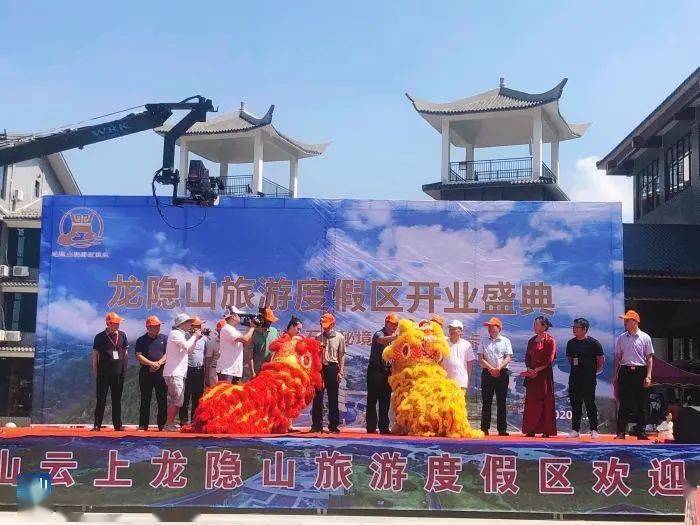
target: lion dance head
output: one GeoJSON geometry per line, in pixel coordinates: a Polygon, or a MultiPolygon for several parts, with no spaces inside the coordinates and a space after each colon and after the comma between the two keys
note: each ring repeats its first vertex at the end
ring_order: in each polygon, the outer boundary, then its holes
{"type": "Polygon", "coordinates": [[[400,321],[398,337],[383,351],[383,359],[392,364],[392,372],[389,378],[389,382],[392,389],[392,405],[395,417],[394,431],[399,434],[409,435],[459,437],[483,437],[482,431],[471,429],[467,417],[465,393],[456,382],[448,378],[440,362],[450,355],[450,348],[441,326],[433,321],[422,321],[418,323],[405,319],[400,321]]]}
{"type": "Polygon", "coordinates": [[[292,337],[284,334],[268,346],[272,356],[271,360],[263,365],[259,374],[248,383],[233,385],[221,382],[209,389],[200,400],[192,424],[184,430],[190,432],[248,434],[286,432],[291,423],[312,400],[316,389],[322,387],[321,368],[321,344],[314,339],[298,336],[292,337]]]}

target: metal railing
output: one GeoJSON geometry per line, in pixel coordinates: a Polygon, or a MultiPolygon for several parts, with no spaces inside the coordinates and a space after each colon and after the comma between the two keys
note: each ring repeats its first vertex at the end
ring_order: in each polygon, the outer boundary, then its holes
{"type": "MultiPolygon", "coordinates": [[[[450,182],[461,183],[474,183],[497,182],[528,182],[533,180],[532,157],[513,158],[469,161],[450,163],[450,182]]],[[[556,177],[548,166],[543,161],[540,177],[540,182],[551,182],[556,183],[556,177]]]]}
{"type": "Polygon", "coordinates": [[[262,194],[255,194],[253,184],[253,175],[237,175],[232,176],[222,177],[223,185],[223,189],[220,194],[225,196],[270,197],[291,197],[291,191],[288,189],[263,177],[262,194]]]}

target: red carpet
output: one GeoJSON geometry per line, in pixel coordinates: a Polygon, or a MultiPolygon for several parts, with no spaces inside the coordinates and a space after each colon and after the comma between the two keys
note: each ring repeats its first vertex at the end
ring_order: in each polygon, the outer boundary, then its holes
{"type": "MultiPolygon", "coordinates": [[[[146,439],[153,438],[175,438],[186,439],[198,437],[269,437],[273,435],[232,435],[188,434],[176,432],[160,432],[156,429],[148,431],[139,431],[134,427],[128,428],[124,431],[116,432],[105,427],[99,432],[92,432],[89,426],[38,426],[0,429],[0,440],[40,436],[59,436],[87,438],[92,437],[122,437],[127,436],[146,439]]],[[[544,438],[538,437],[530,438],[517,434],[512,434],[507,437],[501,437],[497,435],[490,435],[482,441],[492,442],[559,443],[585,443],[617,446],[622,445],[648,445],[653,444],[653,440],[641,441],[634,437],[628,437],[623,441],[614,439],[614,435],[602,435],[598,440],[592,440],[587,434],[577,439],[568,438],[566,433],[556,437],[544,438]]],[[[337,434],[327,433],[311,433],[306,429],[299,429],[299,431],[283,435],[287,437],[303,439],[325,438],[330,439],[370,439],[383,440],[387,439],[406,440],[429,440],[433,441],[437,439],[452,440],[451,438],[427,438],[411,436],[388,436],[377,434],[370,435],[361,430],[350,429],[337,434]]]]}

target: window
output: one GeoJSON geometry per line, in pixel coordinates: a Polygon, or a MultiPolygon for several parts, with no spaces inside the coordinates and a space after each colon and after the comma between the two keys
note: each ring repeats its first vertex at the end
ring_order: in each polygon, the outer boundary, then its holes
{"type": "Polygon", "coordinates": [[[672,339],[673,355],[673,361],[695,361],[700,359],[700,338],[680,337],[675,337],[672,339]]]}
{"type": "Polygon", "coordinates": [[[29,417],[31,409],[33,366],[33,359],[23,358],[0,358],[0,417],[29,417]]]}
{"type": "Polygon", "coordinates": [[[660,204],[660,188],[659,181],[658,160],[654,160],[637,174],[637,218],[638,218],[648,213],[660,204]]]}
{"type": "Polygon", "coordinates": [[[40,179],[36,179],[34,185],[34,197],[36,198],[40,198],[41,196],[41,183],[40,179]]]}
{"type": "Polygon", "coordinates": [[[40,229],[36,228],[10,228],[8,232],[7,259],[10,266],[20,265],[27,266],[31,268],[38,268],[39,262],[40,240],[40,229]]]}
{"type": "Polygon", "coordinates": [[[4,293],[4,329],[19,331],[25,333],[34,333],[36,329],[37,294],[31,293],[4,293]]]}
{"type": "Polygon", "coordinates": [[[6,173],[7,167],[5,166],[0,165],[0,197],[1,199],[5,199],[6,193],[5,189],[6,177],[6,173]]]}
{"type": "Polygon", "coordinates": [[[673,145],[666,149],[665,156],[665,179],[666,197],[667,199],[686,188],[690,186],[691,177],[690,170],[691,159],[690,136],[690,132],[673,145]]]}

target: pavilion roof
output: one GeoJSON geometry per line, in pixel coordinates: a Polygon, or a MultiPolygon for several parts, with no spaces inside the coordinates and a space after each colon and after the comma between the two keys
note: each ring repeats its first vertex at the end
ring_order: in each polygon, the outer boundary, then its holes
{"type": "Polygon", "coordinates": [[[468,142],[483,147],[515,144],[527,137],[526,111],[541,106],[553,128],[551,134],[545,129],[544,136],[545,140],[567,140],[581,137],[586,131],[590,124],[570,124],[561,116],[558,103],[567,82],[566,77],[549,91],[541,93],[529,93],[508,88],[502,85],[498,88],[451,102],[439,103],[423,100],[406,93],[407,98],[411,101],[416,111],[437,130],[441,131],[442,119],[463,123],[455,127],[456,137],[452,138],[453,143],[458,146],[468,142]],[[502,118],[518,119],[516,126],[508,130],[502,118]],[[484,124],[486,120],[491,122],[491,129],[485,129],[484,124]]]}
{"type": "MultiPolygon", "coordinates": [[[[284,150],[290,157],[303,158],[317,156],[323,154],[329,143],[313,144],[300,141],[278,131],[272,123],[274,104],[263,117],[257,117],[246,111],[242,104],[239,111],[224,114],[206,121],[195,123],[182,137],[197,139],[189,142],[190,151],[216,162],[249,162],[249,155],[242,150],[249,150],[252,145],[251,132],[260,129],[265,131],[265,140],[277,147],[276,150],[284,150]],[[230,156],[240,157],[235,159],[230,156]],[[211,139],[209,145],[207,139],[211,139]]],[[[172,124],[167,124],[155,129],[156,133],[163,134],[172,128],[172,124]]],[[[270,157],[265,152],[265,160],[284,160],[278,151],[270,157]]]]}

